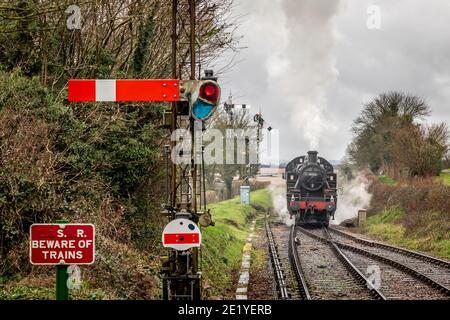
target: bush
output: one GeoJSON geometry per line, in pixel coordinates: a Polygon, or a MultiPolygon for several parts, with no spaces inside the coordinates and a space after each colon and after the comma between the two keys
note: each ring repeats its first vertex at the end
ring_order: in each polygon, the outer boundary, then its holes
{"type": "Polygon", "coordinates": [[[441,256],[450,257],[449,247],[450,239],[450,213],[448,209],[450,205],[450,187],[434,179],[427,178],[414,179],[409,183],[400,183],[394,186],[380,182],[376,177],[372,176],[369,190],[373,195],[368,212],[369,216],[368,220],[369,226],[368,232],[384,240],[389,240],[399,245],[403,245],[413,249],[428,251],[441,256]]]}
{"type": "Polygon", "coordinates": [[[157,271],[159,267],[159,260],[146,258],[143,254],[125,245],[105,237],[99,237],[96,242],[98,251],[96,259],[96,263],[87,269],[87,276],[91,285],[96,288],[101,288],[105,291],[121,299],[154,299],[160,292],[157,280],[157,271]]]}
{"type": "Polygon", "coordinates": [[[403,209],[406,214],[414,212],[425,212],[429,211],[438,212],[447,212],[450,205],[450,187],[438,182],[434,179],[428,179],[423,178],[411,180],[411,183],[404,183],[394,186],[381,183],[374,179],[369,188],[369,192],[373,194],[369,214],[380,213],[384,208],[391,207],[398,207],[403,209]]]}
{"type": "Polygon", "coordinates": [[[160,141],[164,138],[158,122],[162,109],[158,105],[138,109],[132,112],[122,112],[101,104],[95,106],[80,104],[64,105],[63,101],[56,101],[41,84],[38,78],[29,79],[17,73],[0,73],[0,196],[0,275],[7,276],[27,277],[31,272],[44,276],[47,269],[31,267],[28,260],[28,238],[29,226],[34,223],[53,222],[64,217],[72,222],[95,223],[98,242],[97,253],[100,257],[109,257],[108,263],[101,259],[93,267],[97,273],[91,273],[90,282],[106,290],[106,284],[114,286],[115,296],[126,298],[150,298],[158,284],[155,275],[144,271],[143,267],[148,261],[141,256],[145,254],[157,254],[160,238],[160,213],[162,173],[160,161],[160,141]],[[108,270],[109,262],[114,264],[114,271],[108,270]],[[120,284],[119,279],[123,279],[124,285],[120,284]]]}

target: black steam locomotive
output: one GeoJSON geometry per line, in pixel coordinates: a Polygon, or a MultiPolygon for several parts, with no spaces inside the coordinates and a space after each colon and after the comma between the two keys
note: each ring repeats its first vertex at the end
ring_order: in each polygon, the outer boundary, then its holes
{"type": "Polygon", "coordinates": [[[298,225],[324,225],[328,226],[330,217],[334,218],[337,202],[337,176],[332,165],[326,160],[318,156],[318,152],[314,151],[309,151],[307,156],[301,156],[294,159],[287,164],[284,176],[286,180],[287,190],[287,207],[291,217],[295,215],[295,223],[298,225]]]}

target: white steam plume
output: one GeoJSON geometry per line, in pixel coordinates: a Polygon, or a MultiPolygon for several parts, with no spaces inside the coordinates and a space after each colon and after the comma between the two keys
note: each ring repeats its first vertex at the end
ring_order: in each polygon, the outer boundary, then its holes
{"type": "MultiPolygon", "coordinates": [[[[368,209],[372,196],[368,191],[370,184],[369,180],[362,173],[358,173],[352,180],[339,173],[338,180],[339,188],[343,188],[343,195],[338,196],[337,210],[335,214],[335,220],[330,221],[331,224],[340,224],[345,220],[357,217],[358,210],[364,209],[368,209]]],[[[273,207],[279,217],[279,220],[289,226],[293,224],[294,220],[290,218],[287,208],[286,193],[286,188],[285,181],[280,179],[279,181],[272,181],[269,186],[272,196],[273,207]]]]}
{"type": "Polygon", "coordinates": [[[344,175],[339,175],[338,180],[338,184],[340,188],[343,188],[343,195],[339,196],[337,206],[337,210],[335,216],[335,220],[330,223],[339,224],[345,220],[357,217],[358,210],[363,209],[368,209],[372,195],[368,191],[370,184],[369,180],[362,174],[358,173],[354,178],[349,180],[344,175]]]}
{"type": "Polygon", "coordinates": [[[338,74],[333,50],[336,37],[335,33],[334,18],[338,11],[340,0],[281,0],[281,6],[285,16],[284,32],[288,35],[280,42],[280,46],[270,61],[282,67],[269,69],[271,76],[276,78],[271,81],[279,92],[283,92],[288,105],[283,107],[289,108],[293,125],[299,128],[298,133],[300,138],[306,140],[309,144],[309,149],[318,149],[322,134],[336,129],[331,120],[325,116],[327,102],[326,95],[328,86],[334,82],[338,74]]]}
{"type": "Polygon", "coordinates": [[[275,183],[270,182],[269,189],[271,191],[274,210],[275,210],[279,217],[280,222],[282,222],[289,226],[293,224],[294,220],[290,218],[290,215],[287,209],[286,192],[286,188],[285,184],[275,183]]]}

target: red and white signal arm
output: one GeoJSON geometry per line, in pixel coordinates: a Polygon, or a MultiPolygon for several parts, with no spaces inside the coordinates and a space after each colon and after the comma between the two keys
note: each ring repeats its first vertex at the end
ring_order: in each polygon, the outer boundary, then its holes
{"type": "Polygon", "coordinates": [[[163,246],[167,248],[171,248],[180,251],[184,251],[196,247],[200,247],[201,243],[201,233],[199,227],[195,223],[190,220],[179,218],[181,219],[176,219],[167,224],[163,231],[162,240],[163,246]]]}

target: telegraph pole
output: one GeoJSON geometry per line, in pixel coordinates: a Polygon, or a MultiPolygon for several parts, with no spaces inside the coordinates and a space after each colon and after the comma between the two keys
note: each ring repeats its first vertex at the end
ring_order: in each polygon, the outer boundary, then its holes
{"type": "MultiPolygon", "coordinates": [[[[191,138],[191,173],[192,189],[191,204],[194,217],[198,217],[197,207],[197,166],[196,162],[197,158],[197,154],[196,127],[196,122],[192,114],[190,120],[191,138]]],[[[196,0],[189,0],[190,22],[190,79],[195,81],[196,77],[195,75],[196,69],[196,0]]],[[[191,256],[192,270],[192,275],[195,276],[199,275],[199,248],[193,248],[191,256]]],[[[201,280],[199,276],[192,281],[193,300],[201,299],[201,280]]],[[[199,128],[202,130],[202,127],[199,128]]]]}
{"type": "MultiPolygon", "coordinates": [[[[170,176],[170,189],[165,192],[168,192],[167,199],[171,202],[167,203],[164,211],[170,218],[171,220],[175,219],[175,212],[174,208],[176,207],[177,199],[177,166],[171,155],[171,150],[174,150],[176,146],[176,141],[170,140],[170,149],[165,148],[166,163],[171,161],[170,170],[165,173],[170,176]]],[[[163,290],[162,295],[163,300],[169,300],[173,291],[172,280],[170,276],[176,264],[177,256],[177,252],[171,251],[167,257],[161,257],[162,265],[162,270],[163,274],[162,281],[163,290]]],[[[171,20],[172,28],[171,36],[172,44],[171,60],[172,68],[172,73],[171,75],[173,79],[178,79],[177,70],[177,22],[178,0],[172,0],[171,20]]],[[[175,132],[177,128],[177,102],[172,102],[171,105],[171,126],[170,124],[171,133],[175,132]]],[[[167,163],[166,168],[170,166],[167,163]]]]}
{"type": "MultiPolygon", "coordinates": [[[[173,80],[178,78],[177,73],[177,20],[178,0],[172,0],[172,76],[173,80]]],[[[170,204],[173,209],[176,205],[176,194],[177,172],[177,168],[176,163],[172,160],[171,173],[171,202],[170,204]]],[[[177,103],[172,101],[172,111],[171,132],[174,132],[177,128],[177,103]]],[[[176,145],[176,141],[171,141],[171,150],[175,150],[174,149],[176,145]]]]}
{"type": "MultiPolygon", "coordinates": [[[[190,80],[180,82],[185,83],[186,89],[193,90],[196,84],[200,83],[198,94],[193,95],[190,93],[184,97],[188,100],[198,95],[200,100],[192,101],[187,105],[185,101],[172,104],[172,121],[171,128],[172,132],[180,128],[187,129],[190,135],[190,150],[181,150],[189,154],[189,162],[182,164],[171,163],[171,171],[170,206],[166,210],[167,215],[172,221],[166,226],[165,230],[171,226],[183,221],[194,227],[199,222],[204,228],[210,224],[201,221],[202,216],[206,213],[201,211],[198,201],[202,199],[202,183],[204,166],[199,167],[198,163],[199,157],[203,157],[203,148],[199,148],[199,144],[197,131],[203,129],[203,121],[210,117],[195,113],[194,109],[198,102],[204,107],[211,106],[215,110],[220,99],[220,90],[211,71],[209,75],[199,81],[196,77],[196,0],[188,0],[189,8],[190,34],[189,38],[190,62],[190,80]],[[211,96],[205,96],[206,92],[211,96]],[[189,106],[189,112],[186,111],[189,106]]],[[[170,251],[167,257],[163,257],[163,299],[172,300],[200,300],[202,295],[201,284],[201,277],[199,261],[199,246],[194,246],[187,249],[175,246],[182,246],[183,239],[178,239],[174,246],[170,243],[162,243],[167,247],[176,249],[170,251]]],[[[181,71],[177,75],[177,12],[178,0],[172,0],[172,76],[177,78],[181,77],[181,71]]],[[[171,141],[172,151],[176,146],[177,141],[171,141]]],[[[185,91],[180,89],[180,95],[184,96],[185,91]]]]}
{"type": "MultiPolygon", "coordinates": [[[[195,81],[196,63],[196,27],[195,23],[196,15],[196,0],[189,0],[190,22],[190,79],[195,81]]],[[[196,160],[195,162],[197,156],[196,151],[195,130],[196,132],[195,120],[192,116],[190,119],[191,139],[191,167],[192,187],[193,191],[192,196],[192,204],[193,210],[196,215],[197,211],[197,188],[196,177],[197,171],[196,160]]]]}

